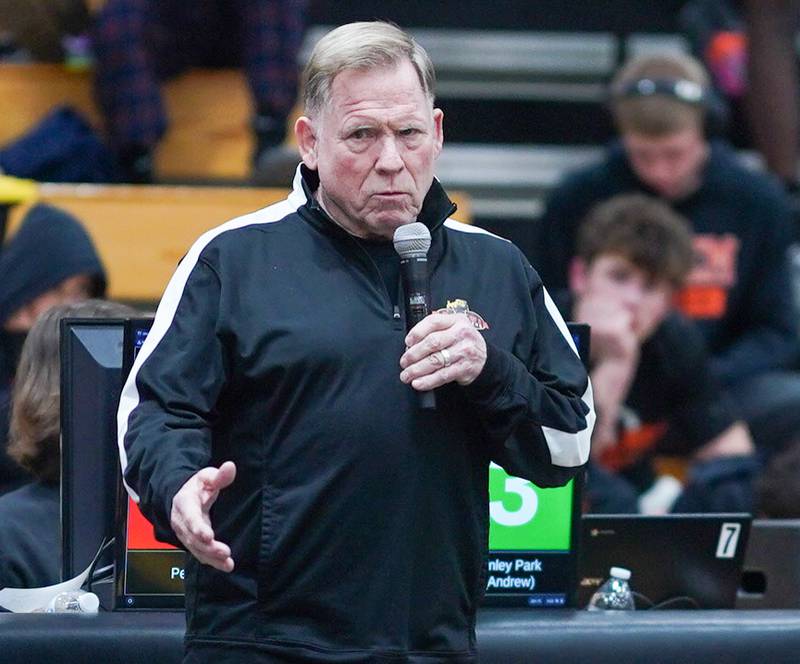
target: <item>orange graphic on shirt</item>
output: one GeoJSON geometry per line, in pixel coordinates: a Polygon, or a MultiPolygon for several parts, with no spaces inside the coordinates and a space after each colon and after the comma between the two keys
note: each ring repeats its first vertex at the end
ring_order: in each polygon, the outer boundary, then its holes
{"type": "Polygon", "coordinates": [[[693,243],[697,262],[687,280],[687,285],[676,295],[676,305],[686,315],[691,318],[717,319],[723,316],[727,308],[728,291],[736,283],[737,275],[736,265],[740,244],[739,238],[731,234],[723,235],[695,235],[693,243]]]}

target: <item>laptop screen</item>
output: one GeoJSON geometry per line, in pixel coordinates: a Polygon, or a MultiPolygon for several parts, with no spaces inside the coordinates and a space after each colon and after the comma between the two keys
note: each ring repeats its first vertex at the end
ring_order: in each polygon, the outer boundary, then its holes
{"type": "Polygon", "coordinates": [[[611,566],[625,567],[631,571],[630,587],[638,594],[637,607],[648,608],[650,604],[673,608],[734,608],[752,517],[747,514],[675,514],[659,516],[643,515],[593,515],[584,515],[582,521],[577,606],[583,607],[597,588],[608,575],[611,566]]]}

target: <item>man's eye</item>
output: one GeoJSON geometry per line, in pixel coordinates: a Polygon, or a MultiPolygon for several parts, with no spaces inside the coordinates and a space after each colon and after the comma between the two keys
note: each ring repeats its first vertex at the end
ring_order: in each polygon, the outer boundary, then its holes
{"type": "Polygon", "coordinates": [[[622,283],[628,281],[630,277],[630,273],[624,270],[613,270],[610,274],[610,278],[614,281],[618,283],[622,283]]]}
{"type": "Polygon", "coordinates": [[[367,139],[370,135],[370,130],[367,128],[360,128],[355,130],[351,133],[349,137],[353,139],[360,140],[367,139]]]}

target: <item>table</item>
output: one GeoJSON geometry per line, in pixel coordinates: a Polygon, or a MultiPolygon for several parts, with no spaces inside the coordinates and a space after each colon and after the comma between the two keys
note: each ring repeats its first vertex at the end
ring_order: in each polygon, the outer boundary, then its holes
{"type": "MultiPolygon", "coordinates": [[[[647,611],[606,613],[566,610],[493,609],[483,609],[479,616],[477,632],[482,664],[529,664],[557,662],[561,664],[629,664],[719,662],[730,664],[797,664],[800,660],[800,610],[723,610],[647,611]]],[[[128,613],[103,613],[96,615],[0,614],[0,660],[5,664],[32,664],[56,662],[63,664],[167,664],[181,662],[184,618],[180,612],[134,612],[128,613]]]]}

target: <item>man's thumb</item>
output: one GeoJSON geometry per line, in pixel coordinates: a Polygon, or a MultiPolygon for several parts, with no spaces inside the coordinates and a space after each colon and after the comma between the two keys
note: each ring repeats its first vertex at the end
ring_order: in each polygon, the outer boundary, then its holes
{"type": "Polygon", "coordinates": [[[234,481],[236,474],[236,467],[233,461],[225,461],[217,470],[216,476],[214,479],[213,484],[216,490],[227,488],[234,481]]]}

